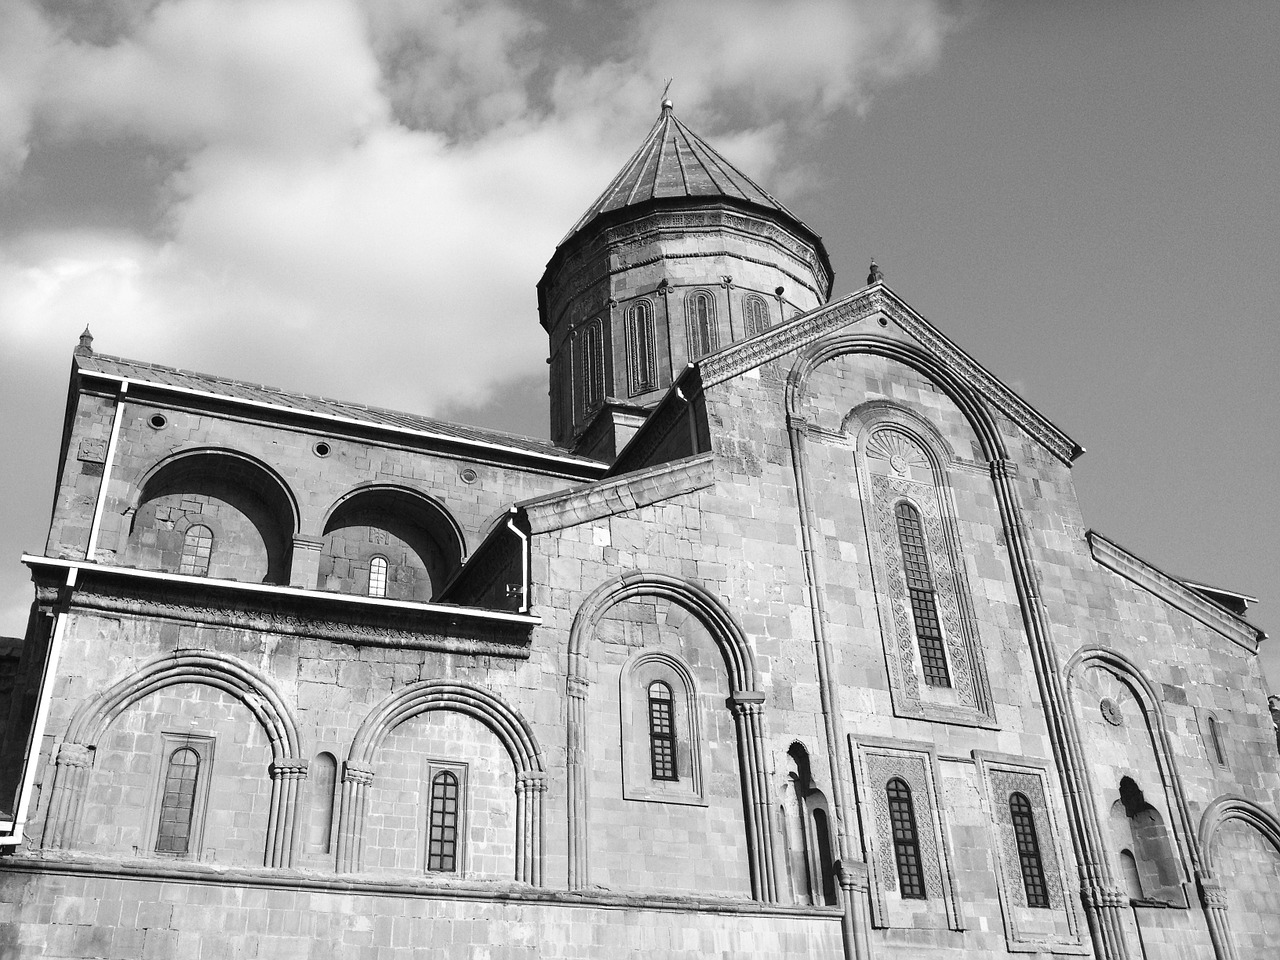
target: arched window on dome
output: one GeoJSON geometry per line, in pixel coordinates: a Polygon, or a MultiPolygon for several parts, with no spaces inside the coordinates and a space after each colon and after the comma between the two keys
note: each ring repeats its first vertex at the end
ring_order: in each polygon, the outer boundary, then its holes
{"type": "Polygon", "coordinates": [[[1032,908],[1047,908],[1051,906],[1045,876],[1043,861],[1031,803],[1023,793],[1015,792],[1009,797],[1009,807],[1020,864],[1027,905],[1032,908]]]}
{"type": "Polygon", "coordinates": [[[182,575],[203,577],[208,575],[211,560],[213,543],[213,534],[210,528],[201,524],[194,524],[187,529],[184,538],[179,570],[182,575]]]}
{"type": "Polygon", "coordinates": [[[634,395],[650,391],[656,387],[655,334],[652,304],[648,299],[641,299],[632,304],[628,312],[627,327],[628,361],[630,394],[634,395]]]}
{"type": "Polygon", "coordinates": [[[896,777],[887,782],[886,791],[896,866],[898,875],[900,896],[904,899],[927,899],[915,812],[911,789],[903,779],[896,777]]]}
{"type": "Polygon", "coordinates": [[[689,360],[696,360],[714,351],[717,347],[715,305],[711,294],[704,290],[698,290],[689,294],[685,301],[686,325],[689,360]]]}
{"type": "Polygon", "coordinates": [[[912,504],[902,501],[894,507],[902,556],[904,572],[925,682],[934,687],[950,687],[951,683],[936,602],[935,590],[923,528],[919,512],[912,504]]]}
{"type": "Polygon", "coordinates": [[[745,336],[750,337],[763,333],[769,326],[769,319],[767,305],[764,299],[755,295],[745,296],[743,308],[744,314],[745,336]]]}

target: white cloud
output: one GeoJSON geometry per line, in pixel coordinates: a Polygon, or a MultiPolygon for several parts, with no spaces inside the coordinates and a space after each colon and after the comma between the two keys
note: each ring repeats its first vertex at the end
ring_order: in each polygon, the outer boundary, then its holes
{"type": "Polygon", "coordinates": [[[863,106],[876,85],[929,66],[953,21],[937,3],[830,0],[664,2],[602,11],[617,21],[614,43],[572,45],[525,9],[501,0],[174,0],[113,14],[109,36],[94,43],[17,0],[0,0],[25,41],[0,41],[7,100],[0,100],[0,161],[19,166],[35,131],[62,139],[136,137],[180,150],[184,163],[166,186],[163,238],[75,228],[17,235],[0,253],[0,343],[20,346],[47,337],[69,345],[87,320],[103,350],[421,410],[481,402],[496,384],[541,370],[546,342],[537,324],[534,285],[555,244],[642,136],[665,75],[674,75],[682,112],[758,180],[771,173],[804,119],[863,106]]]}

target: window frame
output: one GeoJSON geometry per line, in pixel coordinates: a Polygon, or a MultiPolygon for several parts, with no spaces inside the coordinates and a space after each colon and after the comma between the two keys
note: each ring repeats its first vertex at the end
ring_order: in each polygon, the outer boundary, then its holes
{"type": "Polygon", "coordinates": [[[628,360],[629,394],[633,396],[649,392],[657,388],[656,351],[656,332],[653,303],[648,299],[642,298],[635,301],[628,307],[626,328],[628,360]]]}
{"type": "Polygon", "coordinates": [[[620,727],[623,797],[628,800],[706,806],[704,772],[707,768],[706,746],[701,715],[699,690],[689,667],[679,657],[665,651],[648,650],[638,653],[625,664],[619,674],[618,703],[620,727]],[[677,780],[661,780],[653,778],[649,716],[649,687],[655,681],[664,682],[672,694],[672,723],[674,731],[677,780]]]}
{"type": "Polygon", "coordinates": [[[422,873],[430,877],[450,877],[460,879],[466,876],[468,844],[467,839],[468,821],[468,765],[464,762],[429,759],[426,764],[424,813],[423,818],[422,873]],[[430,868],[433,823],[434,819],[434,789],[437,778],[443,774],[453,775],[457,783],[457,807],[455,812],[454,869],[450,870],[430,868]]]}
{"type": "Polygon", "coordinates": [[[171,860],[200,861],[203,853],[203,840],[211,782],[213,778],[216,740],[212,735],[169,731],[162,731],[160,735],[160,750],[157,774],[153,781],[152,795],[147,812],[148,831],[144,855],[149,858],[171,860]],[[182,853],[158,850],[160,826],[169,768],[173,755],[184,749],[191,749],[198,757],[197,775],[192,797],[192,811],[186,850],[182,853]]]}
{"type": "Polygon", "coordinates": [[[390,580],[390,564],[388,558],[381,554],[376,554],[369,559],[369,567],[367,589],[367,594],[370,598],[387,599],[390,580]],[[374,592],[375,582],[374,573],[375,565],[381,560],[381,592],[374,592]]]}
{"type": "Polygon", "coordinates": [[[715,297],[709,290],[700,288],[692,291],[685,296],[686,343],[688,360],[694,362],[715,352],[718,348],[718,338],[715,297]],[[697,304],[706,303],[705,314],[699,318],[697,304]],[[699,329],[699,324],[705,324],[704,330],[699,329]],[[705,348],[699,352],[698,346],[705,348]],[[705,341],[701,335],[705,333],[705,341]]]}
{"type": "Polygon", "coordinates": [[[905,900],[929,900],[913,795],[910,785],[903,777],[895,776],[886,782],[885,789],[890,819],[890,833],[897,876],[899,897],[905,900]],[[894,784],[901,785],[895,796],[894,784]]]}
{"type": "Polygon", "coordinates": [[[675,782],[680,781],[680,767],[677,749],[678,738],[675,717],[675,695],[666,680],[656,679],[647,684],[647,696],[650,758],[652,779],[656,781],[675,782]],[[666,717],[659,716],[665,704],[666,717]],[[655,689],[659,690],[662,695],[655,694],[655,689]]]}
{"type": "Polygon", "coordinates": [[[1027,906],[1031,909],[1052,909],[1052,901],[1036,824],[1034,806],[1026,795],[1016,790],[1009,794],[1007,806],[1013,831],[1027,906]],[[1015,801],[1021,801],[1021,809],[1015,809],[1015,801]]]}
{"type": "MultiPolygon", "coordinates": [[[[212,564],[212,556],[216,539],[213,529],[207,524],[199,521],[189,524],[183,532],[183,541],[179,558],[178,575],[207,578],[212,564]],[[188,546],[191,541],[192,533],[200,529],[207,533],[207,550],[203,558],[203,569],[195,570],[195,565],[191,563],[192,569],[188,569],[188,546]]],[[[200,560],[198,543],[197,552],[193,559],[200,560]]]]}
{"type": "Polygon", "coordinates": [[[922,677],[927,685],[939,689],[953,688],[951,664],[947,655],[947,646],[937,599],[937,582],[920,509],[908,499],[900,498],[893,504],[893,508],[904,577],[922,677]],[[904,520],[915,526],[913,530],[905,529],[904,520]]]}
{"type": "Polygon", "coordinates": [[[771,325],[767,302],[764,297],[757,294],[747,294],[743,299],[743,318],[744,336],[749,338],[763,333],[769,329],[771,325]],[[758,322],[753,324],[753,313],[758,322]]]}

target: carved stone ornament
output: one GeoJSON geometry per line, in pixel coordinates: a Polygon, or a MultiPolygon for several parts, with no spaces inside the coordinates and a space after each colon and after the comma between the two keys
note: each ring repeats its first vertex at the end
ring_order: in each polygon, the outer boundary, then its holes
{"type": "Polygon", "coordinates": [[[1124,725],[1124,718],[1123,713],[1118,703],[1110,697],[1106,697],[1100,701],[1099,706],[1103,717],[1110,725],[1118,727],[1124,725]]]}

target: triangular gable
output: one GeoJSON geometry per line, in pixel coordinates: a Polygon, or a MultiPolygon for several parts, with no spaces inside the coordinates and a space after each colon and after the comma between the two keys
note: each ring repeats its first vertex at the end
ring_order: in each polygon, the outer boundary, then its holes
{"type": "Polygon", "coordinates": [[[785,356],[834,331],[877,314],[884,316],[938,359],[986,400],[1067,465],[1084,453],[1084,448],[997,378],[915,311],[881,281],[846,297],[804,314],[751,339],[730,346],[698,362],[704,388],[726,381],[767,362],[785,356]]]}

